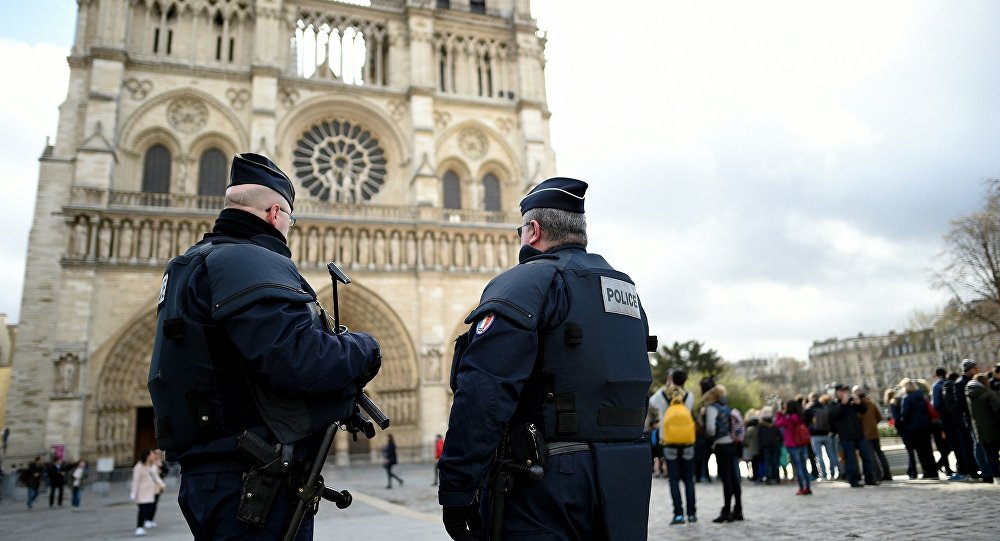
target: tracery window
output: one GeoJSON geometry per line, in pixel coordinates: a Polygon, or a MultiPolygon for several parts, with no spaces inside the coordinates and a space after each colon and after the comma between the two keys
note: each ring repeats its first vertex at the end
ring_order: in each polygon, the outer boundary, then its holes
{"type": "Polygon", "coordinates": [[[171,171],[171,154],[167,147],[161,144],[156,144],[147,150],[144,158],[142,182],[142,191],[148,193],[169,193],[171,171]]]}
{"type": "Polygon", "coordinates": [[[227,183],[226,173],[227,171],[227,159],[224,153],[217,148],[210,148],[202,154],[199,165],[198,190],[198,195],[224,195],[227,183]]]}
{"type": "Polygon", "coordinates": [[[447,209],[461,209],[461,188],[458,175],[453,170],[448,170],[444,175],[442,184],[443,190],[443,207],[447,209]]]}
{"type": "Polygon", "coordinates": [[[376,137],[365,128],[351,121],[337,120],[324,121],[315,125],[300,138],[293,153],[293,165],[296,176],[304,187],[315,197],[324,201],[335,201],[341,203],[358,203],[369,200],[380,191],[385,181],[387,163],[384,151],[376,137]]]}
{"type": "Polygon", "coordinates": [[[296,22],[292,45],[295,57],[296,73],[299,77],[338,80],[346,84],[361,85],[387,85],[388,39],[385,24],[354,20],[338,20],[318,14],[305,14],[296,22]]]}
{"type": "Polygon", "coordinates": [[[177,19],[177,5],[171,4],[165,11],[158,2],[153,4],[149,14],[157,20],[154,24],[152,50],[154,54],[160,54],[168,56],[172,55],[173,45],[174,29],[177,19]]]}
{"type": "Polygon", "coordinates": [[[491,173],[487,173],[482,179],[484,198],[484,210],[489,211],[501,211],[501,199],[499,179],[491,173]]]}

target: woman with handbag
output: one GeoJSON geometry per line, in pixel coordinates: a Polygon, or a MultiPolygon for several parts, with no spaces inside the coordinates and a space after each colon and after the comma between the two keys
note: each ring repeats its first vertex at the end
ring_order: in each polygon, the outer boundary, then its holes
{"type": "Polygon", "coordinates": [[[923,473],[922,479],[938,479],[936,462],[933,456],[931,445],[931,421],[930,408],[927,399],[915,380],[910,380],[905,383],[906,396],[901,400],[900,417],[897,424],[902,426],[916,451],[923,473]]]}
{"type": "Polygon", "coordinates": [[[776,413],[775,425],[782,429],[785,446],[789,453],[799,489],[795,495],[811,495],[810,475],[806,468],[807,448],[810,444],[811,436],[809,431],[802,419],[802,410],[800,402],[794,400],[790,400],[785,403],[784,411],[776,413]]]}

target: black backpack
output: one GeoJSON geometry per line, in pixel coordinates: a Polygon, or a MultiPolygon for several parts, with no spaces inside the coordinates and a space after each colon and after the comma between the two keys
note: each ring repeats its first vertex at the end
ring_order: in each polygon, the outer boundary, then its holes
{"type": "Polygon", "coordinates": [[[831,429],[829,421],[829,410],[826,406],[820,405],[813,410],[812,422],[810,426],[811,429],[816,432],[825,432],[829,433],[831,429]]]}

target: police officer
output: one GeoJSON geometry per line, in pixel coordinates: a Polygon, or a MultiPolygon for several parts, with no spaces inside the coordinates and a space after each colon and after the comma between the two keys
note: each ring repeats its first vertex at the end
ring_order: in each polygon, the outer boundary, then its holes
{"type": "Polygon", "coordinates": [[[440,467],[439,501],[446,530],[453,539],[511,539],[534,535],[541,539],[646,539],[651,478],[647,466],[651,460],[650,445],[642,440],[651,375],[647,354],[648,324],[631,278],[611,267],[601,256],[588,253],[584,204],[587,183],[569,178],[551,178],[537,185],[519,202],[524,224],[517,230],[522,242],[518,265],[492,280],[482,294],[480,304],[465,320],[473,326],[456,341],[451,382],[455,394],[440,467]]]}
{"type": "MultiPolygon", "coordinates": [[[[357,393],[377,372],[382,362],[376,340],[363,332],[334,334],[312,288],[298,272],[286,242],[293,218],[294,187],[288,177],[265,156],[246,153],[234,156],[223,208],[210,234],[169,263],[161,281],[156,334],[148,384],[154,407],[157,440],[171,461],[179,461],[183,469],[178,501],[195,539],[279,539],[297,503],[289,488],[302,480],[327,425],[350,416],[357,393]],[[262,460],[241,450],[241,439],[256,442],[259,456],[274,451],[278,457],[265,468],[262,460]],[[245,474],[254,484],[252,489],[243,487],[245,474]]],[[[312,516],[303,521],[297,539],[312,539],[312,516]]]]}

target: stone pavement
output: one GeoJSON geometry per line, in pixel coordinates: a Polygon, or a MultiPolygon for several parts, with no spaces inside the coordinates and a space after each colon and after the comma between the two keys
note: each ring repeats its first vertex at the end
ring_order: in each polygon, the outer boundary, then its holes
{"type": "MultiPolygon", "coordinates": [[[[722,492],[719,482],[697,484],[698,524],[668,526],[671,517],[669,489],[666,479],[653,479],[649,539],[717,540],[732,537],[754,540],[800,539],[821,536],[827,539],[914,539],[927,536],[934,539],[994,540],[1000,537],[992,516],[1000,499],[1000,486],[977,483],[950,483],[946,481],[898,481],[856,490],[841,482],[815,483],[812,497],[795,496],[795,484],[772,486],[742,484],[745,521],[718,525],[711,522],[721,508],[722,492]],[[940,528],[945,522],[952,524],[952,530],[940,528]]],[[[432,466],[425,464],[397,466],[396,471],[406,481],[404,486],[386,490],[384,470],[377,466],[326,468],[325,477],[333,486],[350,490],[355,496],[354,504],[344,511],[330,504],[324,504],[317,518],[316,540],[361,536],[367,540],[394,540],[405,534],[407,541],[446,540],[436,502],[436,488],[431,486],[432,466]]],[[[136,506],[128,501],[127,483],[113,483],[107,496],[84,492],[81,512],[71,512],[67,490],[65,508],[48,508],[47,493],[41,495],[32,511],[25,510],[24,489],[20,488],[15,501],[5,498],[0,505],[0,540],[51,539],[119,540],[133,539],[136,506]]],[[[171,489],[160,504],[156,519],[158,524],[145,538],[160,541],[179,541],[191,538],[174,498],[176,494],[176,478],[171,478],[171,489]]]]}

